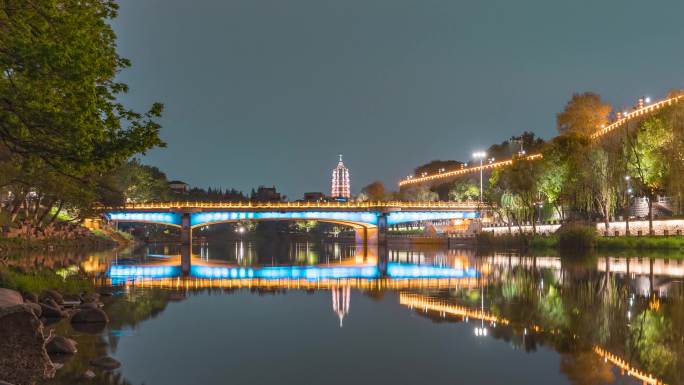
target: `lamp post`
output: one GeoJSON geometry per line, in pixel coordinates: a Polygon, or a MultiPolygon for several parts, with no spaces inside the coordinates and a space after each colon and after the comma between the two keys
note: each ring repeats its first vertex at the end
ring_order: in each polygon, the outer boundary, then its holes
{"type": "Polygon", "coordinates": [[[630,204],[632,191],[633,191],[631,187],[631,178],[628,174],[627,176],[625,176],[626,185],[626,189],[625,191],[626,195],[625,212],[625,235],[628,236],[630,235],[629,223],[630,211],[630,204]]]}
{"type": "Polygon", "coordinates": [[[479,159],[480,163],[480,203],[484,202],[483,201],[483,170],[482,165],[483,167],[483,161],[486,157],[487,156],[486,152],[480,151],[476,152],[475,151],[472,155],[474,159],[479,159]]]}

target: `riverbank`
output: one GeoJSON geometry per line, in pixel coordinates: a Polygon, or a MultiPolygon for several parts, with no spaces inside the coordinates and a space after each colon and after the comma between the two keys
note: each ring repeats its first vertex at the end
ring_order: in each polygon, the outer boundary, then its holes
{"type": "Polygon", "coordinates": [[[135,239],[129,234],[113,230],[109,231],[99,230],[88,230],[88,233],[74,238],[52,237],[39,239],[15,237],[11,238],[0,236],[0,255],[7,255],[15,253],[43,251],[74,250],[100,250],[134,243],[135,239]]]}
{"type": "Polygon", "coordinates": [[[577,235],[569,237],[564,241],[562,235],[549,235],[513,234],[494,236],[488,233],[482,233],[477,238],[477,246],[485,248],[500,248],[530,250],[561,249],[593,249],[601,251],[684,251],[684,236],[597,236],[577,235]]]}

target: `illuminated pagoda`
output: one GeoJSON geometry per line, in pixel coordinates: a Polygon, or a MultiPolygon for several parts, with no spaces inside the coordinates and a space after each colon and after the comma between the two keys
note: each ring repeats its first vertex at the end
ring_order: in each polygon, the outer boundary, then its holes
{"type": "Polygon", "coordinates": [[[342,159],[342,155],[339,155],[339,161],[335,169],[332,170],[331,197],[336,198],[340,198],[349,199],[351,196],[350,181],[349,170],[344,164],[342,159]]]}

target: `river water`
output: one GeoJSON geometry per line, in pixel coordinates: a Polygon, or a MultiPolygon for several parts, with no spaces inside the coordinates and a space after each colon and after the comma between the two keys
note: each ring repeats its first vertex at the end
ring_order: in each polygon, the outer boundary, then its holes
{"type": "Polygon", "coordinates": [[[99,285],[113,286],[113,296],[102,298],[111,321],[104,330],[75,330],[65,321],[52,326],[55,332],[78,340],[79,352],[68,360],[49,384],[345,384],[674,384],[684,384],[684,263],[673,255],[592,256],[522,255],[511,253],[409,246],[379,250],[335,243],[225,241],[195,246],[188,275],[183,276],[178,248],[167,245],[149,246],[134,250],[106,252],[40,261],[88,272],[99,285]],[[84,379],[89,359],[107,353],[122,363],[121,368],[109,373],[96,371],[95,379],[84,379]]]}

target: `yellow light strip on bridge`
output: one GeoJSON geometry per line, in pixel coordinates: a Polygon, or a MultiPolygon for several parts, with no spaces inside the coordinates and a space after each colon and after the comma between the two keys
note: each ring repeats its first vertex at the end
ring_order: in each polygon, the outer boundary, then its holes
{"type": "MultiPolygon", "coordinates": [[[[684,99],[684,95],[674,96],[648,105],[626,114],[621,118],[591,134],[589,138],[596,140],[630,121],[672,105],[684,99]]],[[[497,168],[510,165],[514,160],[511,159],[480,166],[469,167],[422,177],[400,180],[399,185],[400,187],[412,184],[417,184],[431,181],[441,179],[474,173],[484,170],[497,168]]],[[[542,159],[542,154],[531,154],[522,159],[542,159]]]]}
{"type": "MultiPolygon", "coordinates": [[[[205,208],[228,209],[264,209],[268,210],[285,209],[362,209],[367,210],[391,208],[408,209],[474,209],[473,202],[409,202],[403,201],[351,202],[211,202],[175,201],[170,202],[129,203],[123,206],[124,209],[160,209],[183,208],[205,208]]],[[[114,209],[121,209],[122,207],[111,208],[114,209]]]]}

